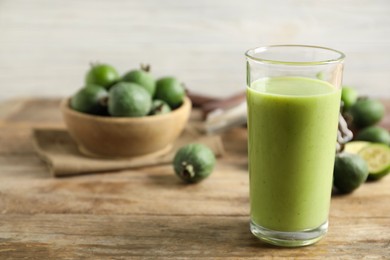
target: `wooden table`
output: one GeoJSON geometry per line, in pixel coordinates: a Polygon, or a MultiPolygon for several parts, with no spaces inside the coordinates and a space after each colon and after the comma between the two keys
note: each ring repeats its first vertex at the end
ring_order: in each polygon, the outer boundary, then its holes
{"type": "MultiPolygon", "coordinates": [[[[290,249],[278,248],[264,244],[252,236],[249,230],[248,180],[246,150],[246,129],[234,129],[223,135],[227,155],[219,160],[211,177],[197,185],[184,185],[174,175],[170,165],[93,175],[87,175],[68,178],[54,178],[50,176],[45,165],[34,152],[30,132],[33,126],[57,126],[62,124],[58,108],[58,100],[35,99],[9,101],[0,105],[0,259],[77,259],[194,258],[268,258],[288,257],[293,258],[390,259],[390,176],[378,182],[366,183],[351,195],[332,197],[329,234],[316,245],[302,248],[290,249]]],[[[389,128],[390,102],[386,102],[388,118],[382,123],[389,128]]]]}

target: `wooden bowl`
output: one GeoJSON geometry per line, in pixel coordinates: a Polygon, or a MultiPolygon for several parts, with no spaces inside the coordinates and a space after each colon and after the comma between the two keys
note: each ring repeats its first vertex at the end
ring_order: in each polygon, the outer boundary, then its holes
{"type": "Polygon", "coordinates": [[[133,157],[153,153],[165,150],[173,143],[183,130],[188,120],[191,109],[191,103],[190,99],[186,97],[182,105],[178,108],[167,114],[139,117],[110,117],[98,116],[82,113],[71,109],[69,105],[69,99],[62,100],[61,109],[65,123],[70,134],[77,144],[82,152],[86,154],[107,157],[133,157]]]}

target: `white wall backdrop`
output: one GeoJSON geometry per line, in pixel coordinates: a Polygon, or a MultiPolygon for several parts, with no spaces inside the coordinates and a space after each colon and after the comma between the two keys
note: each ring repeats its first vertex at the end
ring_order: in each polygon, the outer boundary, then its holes
{"type": "Polygon", "coordinates": [[[379,97],[390,97],[390,0],[384,0],[231,0],[83,0],[0,0],[0,99],[25,96],[69,96],[83,84],[84,75],[91,61],[98,61],[113,64],[122,73],[143,63],[151,63],[155,76],[176,75],[192,90],[205,94],[224,97],[245,89],[245,66],[243,53],[246,49],[260,45],[291,43],[328,46],[345,52],[347,56],[344,83],[355,87],[363,94],[379,97]]]}

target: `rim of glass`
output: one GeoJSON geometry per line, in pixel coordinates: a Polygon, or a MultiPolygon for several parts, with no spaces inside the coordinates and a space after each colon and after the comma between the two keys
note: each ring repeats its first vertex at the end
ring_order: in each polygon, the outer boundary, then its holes
{"type": "Polygon", "coordinates": [[[288,65],[316,65],[325,64],[338,63],[342,62],[345,58],[345,54],[343,52],[330,48],[312,45],[303,45],[287,44],[285,45],[272,45],[264,46],[253,48],[250,49],[245,52],[245,56],[250,59],[259,62],[271,64],[288,65]],[[339,54],[338,58],[323,60],[314,61],[306,62],[308,61],[303,62],[297,61],[284,61],[268,59],[265,59],[258,57],[252,55],[260,52],[264,52],[272,48],[277,48],[281,47],[299,47],[324,50],[339,54]]]}

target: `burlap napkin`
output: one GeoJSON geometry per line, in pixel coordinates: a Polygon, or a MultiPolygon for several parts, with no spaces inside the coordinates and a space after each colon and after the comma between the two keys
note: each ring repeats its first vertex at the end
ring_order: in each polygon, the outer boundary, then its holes
{"type": "Polygon", "coordinates": [[[221,139],[218,135],[206,136],[200,134],[191,127],[187,127],[171,147],[157,153],[136,157],[121,159],[114,159],[91,157],[87,156],[80,152],[76,144],[65,129],[47,128],[33,129],[33,138],[36,150],[39,156],[47,163],[51,173],[55,176],[68,176],[89,173],[94,173],[114,171],[123,169],[157,165],[171,163],[177,150],[184,145],[190,143],[201,143],[206,145],[218,156],[222,155],[224,151],[221,139]]]}

